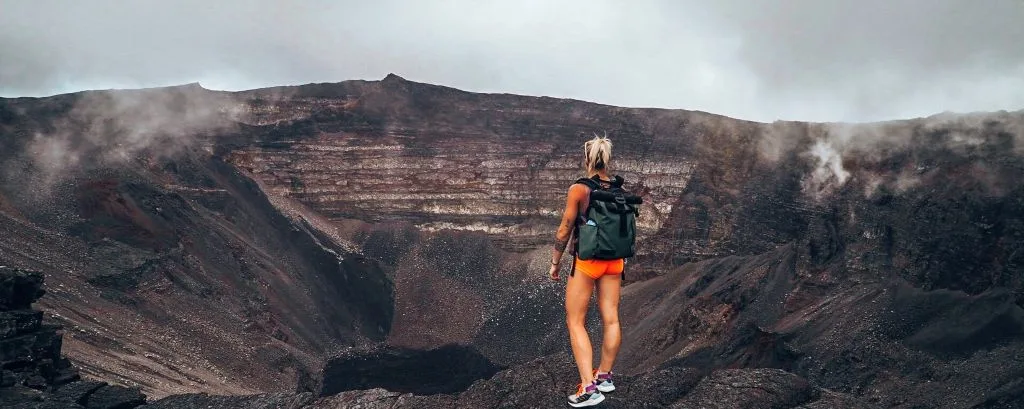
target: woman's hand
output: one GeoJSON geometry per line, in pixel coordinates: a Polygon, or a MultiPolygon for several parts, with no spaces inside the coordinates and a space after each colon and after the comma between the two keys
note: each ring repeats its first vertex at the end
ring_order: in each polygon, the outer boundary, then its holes
{"type": "Polygon", "coordinates": [[[559,265],[557,264],[553,264],[550,266],[549,273],[549,278],[553,281],[560,281],[559,270],[559,265]]]}

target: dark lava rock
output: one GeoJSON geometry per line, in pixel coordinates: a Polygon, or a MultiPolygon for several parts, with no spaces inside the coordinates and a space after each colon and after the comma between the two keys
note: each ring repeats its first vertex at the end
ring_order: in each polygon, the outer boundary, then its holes
{"type": "Polygon", "coordinates": [[[821,395],[821,391],[815,388],[805,379],[778,369],[756,369],[752,370],[726,370],[716,371],[702,381],[683,399],[671,408],[742,409],[757,409],[792,408],[818,399],[821,395]]]}
{"type": "Polygon", "coordinates": [[[7,387],[14,386],[18,380],[13,371],[7,370],[2,370],[0,373],[0,387],[7,387]]]}
{"type": "Polygon", "coordinates": [[[459,396],[458,408],[534,408],[565,407],[568,394],[572,393],[578,381],[579,376],[572,359],[568,354],[561,353],[532,361],[500,372],[490,379],[476,383],[459,396]]]}
{"type": "Polygon", "coordinates": [[[42,321],[42,311],[27,310],[21,310],[0,312],[0,339],[3,339],[32,332],[39,329],[42,321]]]}
{"type": "Polygon", "coordinates": [[[42,390],[77,379],[78,375],[67,360],[61,358],[62,337],[57,326],[42,323],[42,312],[30,309],[31,305],[43,292],[41,288],[42,273],[0,267],[0,340],[0,386],[5,387],[16,385],[26,386],[33,389],[42,390]],[[5,310],[9,308],[20,308],[15,310],[5,310]]]}
{"type": "Polygon", "coordinates": [[[891,324],[883,328],[885,334],[894,339],[904,339],[908,345],[935,355],[957,358],[967,357],[979,350],[990,348],[1010,341],[1022,339],[1024,335],[1024,310],[1015,304],[1014,294],[1006,289],[996,289],[972,296],[959,291],[942,290],[924,291],[904,284],[893,288],[892,304],[883,319],[891,324]]]}
{"type": "Polygon", "coordinates": [[[16,387],[0,388],[0,407],[7,409],[79,409],[83,407],[70,401],[51,396],[40,391],[20,386],[14,386],[16,387]]]}
{"type": "Polygon", "coordinates": [[[42,402],[45,399],[42,393],[33,389],[21,386],[16,386],[0,389],[0,403],[4,403],[4,407],[11,407],[21,404],[42,402]]]}
{"type": "Polygon", "coordinates": [[[0,361],[5,367],[9,368],[18,363],[30,363],[36,360],[51,357],[55,355],[59,355],[61,340],[57,334],[55,328],[47,328],[37,332],[0,340],[0,361]]]}
{"type": "Polygon", "coordinates": [[[383,389],[371,389],[373,390],[353,391],[346,392],[333,396],[320,399],[307,408],[320,409],[349,408],[374,409],[391,409],[406,408],[429,409],[454,408],[457,403],[457,397],[449,395],[418,396],[387,391],[383,389]]]}
{"type": "Polygon", "coordinates": [[[43,278],[43,274],[38,272],[33,272],[5,267],[0,267],[0,311],[5,311],[21,309],[28,309],[34,301],[40,298],[45,292],[42,288],[43,278]]]}
{"type": "Polygon", "coordinates": [[[815,401],[798,407],[797,409],[881,409],[881,406],[868,403],[852,396],[825,390],[822,393],[820,399],[815,401]]]}
{"type": "Polygon", "coordinates": [[[53,394],[55,397],[80,404],[85,404],[87,397],[106,385],[106,382],[96,381],[78,381],[62,386],[56,390],[53,394]]]}
{"type": "Polygon", "coordinates": [[[971,409],[1011,409],[1024,408],[1024,378],[1020,378],[992,392],[982,401],[972,406],[971,409]]]}
{"type": "Polygon", "coordinates": [[[327,396],[350,390],[381,388],[392,391],[422,395],[454,393],[463,391],[476,380],[489,378],[500,369],[471,347],[450,345],[426,351],[422,351],[388,347],[376,347],[366,350],[354,349],[330,360],[324,367],[320,395],[327,396]]]}
{"type": "Polygon", "coordinates": [[[38,374],[32,374],[26,378],[23,382],[24,385],[31,388],[39,390],[43,390],[47,387],[47,383],[45,378],[38,374]]]}
{"type": "Polygon", "coordinates": [[[131,409],[146,403],[146,396],[137,389],[110,385],[105,385],[86,397],[85,406],[89,409],[131,409]]]}
{"type": "Polygon", "coordinates": [[[143,407],[147,409],[190,409],[207,408],[230,409],[296,409],[308,407],[315,397],[309,393],[296,394],[280,393],[266,394],[240,396],[219,396],[204,394],[191,394],[173,395],[153,402],[143,407]]]}
{"type": "Polygon", "coordinates": [[[700,381],[703,377],[701,371],[693,368],[674,367],[652,371],[627,382],[616,381],[618,390],[608,396],[617,397],[622,394],[621,388],[625,388],[626,402],[625,407],[634,408],[660,408],[665,407],[679,400],[692,390],[700,381]]]}

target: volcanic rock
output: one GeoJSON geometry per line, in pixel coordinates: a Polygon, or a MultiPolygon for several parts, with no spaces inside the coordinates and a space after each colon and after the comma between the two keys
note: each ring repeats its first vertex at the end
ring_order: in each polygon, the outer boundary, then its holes
{"type": "Polygon", "coordinates": [[[54,392],[54,396],[59,399],[62,399],[80,404],[85,404],[87,396],[88,397],[98,390],[107,385],[105,382],[95,381],[78,381],[60,387],[54,392]]]}
{"type": "Polygon", "coordinates": [[[298,394],[276,393],[274,394],[263,394],[239,396],[220,396],[204,394],[190,394],[172,395],[150,403],[143,407],[147,409],[176,409],[199,408],[246,409],[291,409],[306,408],[312,402],[313,396],[309,394],[298,394]]]}
{"type": "MultiPolygon", "coordinates": [[[[28,309],[32,303],[42,297],[45,293],[42,287],[43,277],[40,273],[26,271],[0,266],[0,311],[8,311],[28,309]]],[[[4,325],[16,325],[17,318],[13,316],[8,316],[4,325]]]]}
{"type": "MultiPolygon", "coordinates": [[[[426,351],[450,343],[470,345],[504,370],[494,378],[540,376],[516,372],[519,367],[571,371],[533,363],[566,352],[561,285],[545,281],[549,245],[569,183],[578,176],[582,142],[606,130],[614,141],[615,171],[626,177],[628,187],[644,196],[637,257],[629,261],[621,306],[624,340],[619,372],[627,381],[679,367],[710,374],[742,368],[781,396],[751,395],[705,383],[702,395],[750,398],[750,405],[823,405],[827,402],[866,402],[884,407],[963,407],[1019,404],[1024,296],[1024,112],[947,115],[871,124],[754,123],[693,111],[623,108],[562,99],[471,93],[390,76],[383,81],[353,81],[226,93],[187,87],[0,100],[0,264],[45,272],[49,285],[40,305],[67,328],[68,355],[88,374],[107,380],[130,379],[153,397],[183,392],[245,394],[287,390],[344,347],[387,344],[426,351]]],[[[527,398],[503,384],[480,381],[458,396],[458,405],[499,405],[489,393],[526,405],[559,402],[572,386],[559,385],[527,398]]],[[[395,402],[406,396],[350,391],[346,397],[395,402]]],[[[7,319],[7,332],[34,326],[30,316],[7,319]]],[[[596,345],[600,343],[600,322],[593,308],[587,322],[596,345]]],[[[41,370],[17,381],[40,385],[41,370]]],[[[657,398],[673,404],[698,395],[657,398]]],[[[27,340],[9,352],[24,357],[27,340]]]]}
{"type": "Polygon", "coordinates": [[[381,388],[388,391],[421,395],[448,394],[460,392],[479,379],[488,379],[500,369],[472,348],[458,345],[448,345],[443,347],[425,351],[392,348],[356,349],[328,360],[322,372],[322,385],[319,389],[320,396],[334,395],[345,391],[381,388]]]}
{"type": "Polygon", "coordinates": [[[145,404],[146,400],[146,396],[134,388],[126,388],[118,386],[107,385],[101,387],[94,392],[88,395],[85,399],[85,405],[87,409],[130,409],[145,404]]]}
{"type": "Polygon", "coordinates": [[[688,408],[692,407],[741,409],[754,408],[793,408],[820,398],[820,391],[815,389],[806,380],[779,370],[761,369],[759,370],[727,370],[715,372],[696,385],[686,397],[671,407],[676,408],[688,408]]]}

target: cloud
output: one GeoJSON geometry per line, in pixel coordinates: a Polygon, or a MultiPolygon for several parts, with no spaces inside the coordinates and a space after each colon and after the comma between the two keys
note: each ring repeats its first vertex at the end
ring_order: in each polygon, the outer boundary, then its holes
{"type": "MultiPolygon", "coordinates": [[[[24,156],[36,171],[31,176],[35,179],[32,185],[43,197],[56,184],[80,171],[125,164],[134,161],[173,156],[205,136],[235,130],[235,121],[247,115],[240,105],[221,93],[212,92],[191,86],[122,92],[92,92],[81,95],[70,109],[67,115],[56,119],[46,131],[35,134],[26,144],[24,156]]],[[[7,168],[8,175],[20,173],[7,168]]],[[[10,166],[20,166],[19,162],[11,162],[10,166]]]]}
{"type": "Polygon", "coordinates": [[[1016,0],[996,0],[974,3],[957,0],[894,0],[838,1],[800,0],[781,2],[756,2],[725,0],[719,6],[742,36],[739,58],[760,80],[762,92],[777,95],[788,104],[814,112],[813,106],[823,103],[828,108],[841,95],[846,113],[840,116],[893,117],[922,116],[945,110],[963,111],[1024,108],[1021,99],[1011,95],[1024,88],[1024,24],[1024,2],[1016,0]]]}
{"type": "Polygon", "coordinates": [[[198,81],[211,88],[235,90],[277,85],[382,78],[390,71],[414,80],[485,92],[501,92],[574,98],[624,106],[648,106],[701,110],[754,120],[862,121],[927,115],[944,111],[981,111],[1024,108],[1024,14],[1024,2],[1009,0],[970,2],[949,0],[787,1],[774,2],[670,0],[623,2],[610,0],[436,1],[319,1],[287,2],[228,0],[216,1],[134,2],[105,0],[85,2],[0,0],[0,96],[43,95],[92,88],[160,86],[198,81]]]}

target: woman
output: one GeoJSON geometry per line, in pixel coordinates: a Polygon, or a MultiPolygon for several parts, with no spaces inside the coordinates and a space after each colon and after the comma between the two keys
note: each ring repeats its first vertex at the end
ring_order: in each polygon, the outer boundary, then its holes
{"type": "MultiPolygon", "coordinates": [[[[619,348],[621,335],[618,317],[618,307],[620,296],[621,275],[624,267],[624,259],[608,260],[582,260],[575,258],[575,274],[571,274],[566,287],[566,305],[567,325],[574,357],[580,374],[580,383],[575,393],[568,397],[570,406],[579,407],[596,405],[604,400],[603,392],[610,392],[615,389],[612,379],[612,367],[619,348]],[[604,332],[599,366],[594,369],[592,346],[584,324],[589,302],[596,285],[598,294],[598,304],[602,319],[604,332]]],[[[572,184],[568,191],[566,204],[561,223],[557,231],[549,275],[552,280],[558,281],[560,261],[569,241],[574,226],[586,212],[589,203],[590,189],[585,184],[572,184]]],[[[603,187],[609,187],[613,179],[609,173],[610,167],[612,143],[607,137],[596,137],[584,144],[584,163],[588,177],[599,176],[603,187]]]]}

